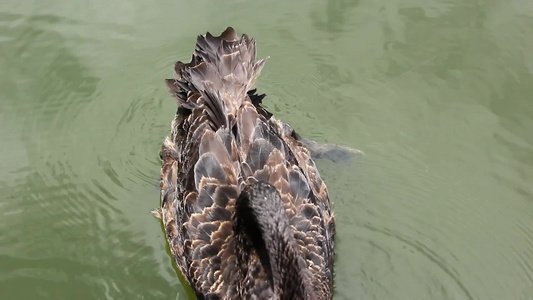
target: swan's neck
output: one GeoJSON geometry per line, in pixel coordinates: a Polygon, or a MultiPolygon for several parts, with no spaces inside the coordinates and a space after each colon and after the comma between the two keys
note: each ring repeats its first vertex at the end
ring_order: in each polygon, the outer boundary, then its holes
{"type": "Polygon", "coordinates": [[[246,187],[241,193],[236,203],[234,231],[244,250],[243,256],[249,255],[252,248],[256,251],[268,277],[274,293],[282,299],[305,299],[308,292],[308,288],[304,279],[305,263],[300,256],[281,198],[276,188],[267,183],[259,182],[246,187]]]}

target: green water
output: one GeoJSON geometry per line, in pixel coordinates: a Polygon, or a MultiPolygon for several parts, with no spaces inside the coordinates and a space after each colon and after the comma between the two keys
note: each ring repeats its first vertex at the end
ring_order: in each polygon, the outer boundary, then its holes
{"type": "Polygon", "coordinates": [[[321,160],[317,163],[330,191],[337,217],[336,299],[460,299],[533,300],[533,1],[525,0],[272,1],[106,1],[26,0],[1,3],[0,13],[0,299],[192,299],[173,268],[160,225],[149,212],[158,205],[159,150],[177,106],[168,94],[162,79],[172,76],[174,60],[190,58],[196,36],[208,30],[218,34],[229,25],[258,39],[259,57],[270,56],[257,87],[268,94],[265,105],[307,137],[323,142],[338,143],[366,152],[348,165],[321,160]]]}

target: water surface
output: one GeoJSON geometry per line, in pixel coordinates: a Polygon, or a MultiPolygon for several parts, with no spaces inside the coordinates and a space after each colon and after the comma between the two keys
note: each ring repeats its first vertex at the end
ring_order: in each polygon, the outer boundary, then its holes
{"type": "Polygon", "coordinates": [[[149,212],[158,205],[159,150],[176,109],[176,102],[168,95],[162,79],[172,76],[174,60],[190,58],[196,35],[209,31],[219,33],[229,25],[258,39],[259,57],[270,56],[257,87],[268,95],[264,104],[305,136],[321,142],[338,143],[364,151],[366,155],[355,159],[349,165],[317,161],[333,200],[337,218],[336,299],[485,299],[533,300],[533,42],[533,2],[527,0],[277,1],[265,2],[221,1],[102,1],[26,1],[1,4],[0,15],[0,299],[193,299],[173,268],[160,225],[149,212]]]}

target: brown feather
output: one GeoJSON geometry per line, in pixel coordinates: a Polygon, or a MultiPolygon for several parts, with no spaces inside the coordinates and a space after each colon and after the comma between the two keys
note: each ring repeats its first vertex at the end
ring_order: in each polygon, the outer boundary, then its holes
{"type": "Polygon", "coordinates": [[[273,271],[266,268],[263,249],[248,245],[235,231],[236,205],[242,191],[255,183],[262,182],[269,183],[279,195],[281,215],[275,216],[287,223],[296,256],[295,267],[302,269],[300,279],[306,287],[304,294],[296,295],[294,299],[312,298],[317,299],[331,299],[333,291],[333,252],[335,228],[327,190],[309,153],[295,138],[291,131],[260,105],[264,95],[257,95],[252,87],[264,64],[264,60],[256,61],[255,41],[244,35],[240,38],[230,26],[218,37],[208,34],[198,37],[194,53],[189,63],[177,62],[175,66],[175,78],[166,80],[169,91],[178,100],[179,108],[171,127],[171,134],[163,144],[161,152],[161,210],[157,215],[161,217],[172,254],[180,271],[188,281],[199,298],[214,299],[256,298],[265,299],[277,297],[283,300],[283,288],[290,288],[284,284],[281,289],[272,285],[273,271]]]}

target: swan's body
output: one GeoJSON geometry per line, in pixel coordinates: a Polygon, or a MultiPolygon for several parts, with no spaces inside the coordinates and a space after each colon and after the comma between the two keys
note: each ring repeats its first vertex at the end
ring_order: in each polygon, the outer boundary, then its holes
{"type": "Polygon", "coordinates": [[[293,130],[287,125],[277,120],[260,105],[263,95],[257,95],[252,88],[265,60],[256,61],[255,41],[244,35],[240,39],[231,27],[217,37],[207,34],[198,38],[191,63],[175,63],[176,78],[167,80],[168,86],[179,102],[179,108],[172,124],[171,133],[162,146],[161,193],[161,215],[170,248],[179,269],[200,299],[331,299],[333,291],[334,238],[335,228],[327,190],[307,149],[301,144],[293,130]]]}

